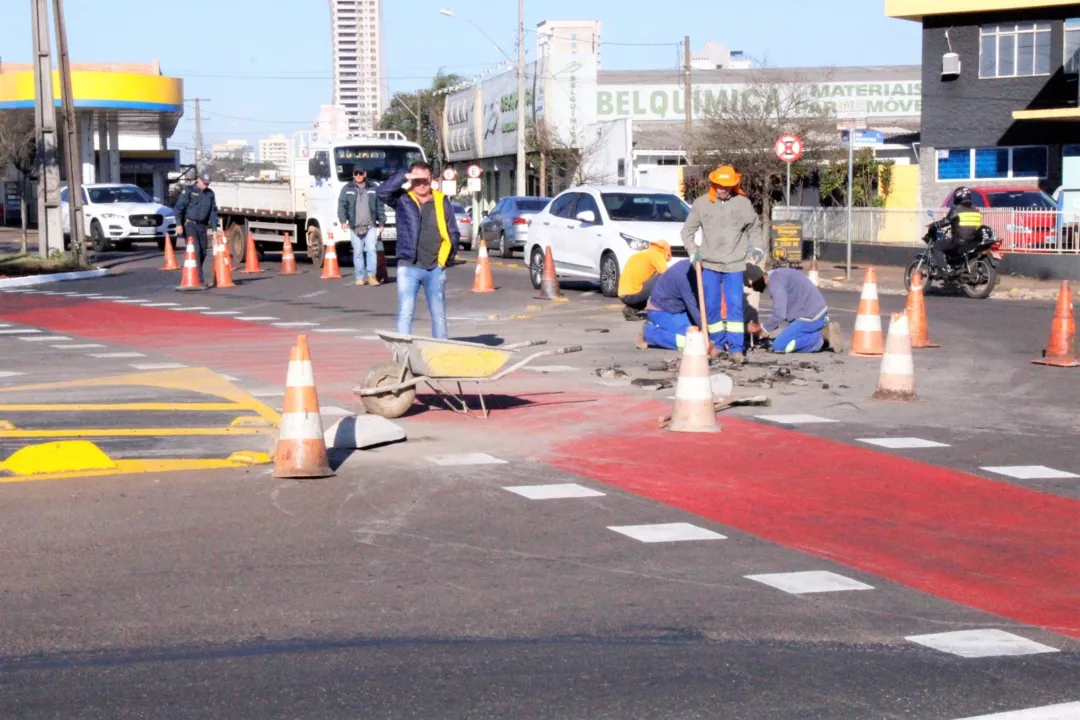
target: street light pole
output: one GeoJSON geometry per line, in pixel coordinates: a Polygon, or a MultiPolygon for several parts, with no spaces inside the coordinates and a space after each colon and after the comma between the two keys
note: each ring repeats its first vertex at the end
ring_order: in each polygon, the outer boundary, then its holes
{"type": "Polygon", "coordinates": [[[415,118],[416,122],[417,135],[416,144],[422,144],[421,138],[422,128],[422,123],[421,119],[422,111],[422,101],[418,94],[418,107],[415,113],[400,97],[396,96],[393,99],[398,101],[399,104],[415,118]]]}
{"type": "Polygon", "coordinates": [[[516,177],[516,195],[523,196],[527,194],[526,188],[527,178],[525,111],[525,91],[524,0],[518,0],[518,34],[517,85],[517,103],[516,164],[517,168],[516,177]]]}

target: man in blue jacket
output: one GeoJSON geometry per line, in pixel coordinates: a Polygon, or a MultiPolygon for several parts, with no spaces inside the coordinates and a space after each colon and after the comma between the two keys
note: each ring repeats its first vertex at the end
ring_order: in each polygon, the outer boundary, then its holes
{"type": "Polygon", "coordinates": [[[402,334],[411,334],[417,294],[423,286],[432,322],[432,337],[446,339],[448,335],[445,302],[446,266],[453,262],[460,239],[460,232],[449,200],[442,192],[432,190],[432,168],[427,163],[413,163],[406,172],[398,172],[377,188],[378,199],[395,211],[397,235],[397,272],[398,308],[397,331],[402,334]]]}
{"type": "MultiPolygon", "coordinates": [[[[639,349],[654,347],[676,350],[683,350],[686,331],[691,326],[701,327],[701,321],[697,293],[696,275],[689,260],[681,260],[670,267],[660,276],[653,287],[645,309],[647,319],[639,333],[636,344],[639,349]]],[[[716,340],[716,335],[711,339],[716,340]]]]}
{"type": "MultiPolygon", "coordinates": [[[[198,176],[195,183],[186,187],[179,197],[174,209],[177,223],[177,233],[184,237],[193,238],[200,283],[204,281],[203,265],[206,258],[212,259],[212,253],[208,231],[215,232],[218,228],[219,222],[215,194],[210,188],[211,176],[204,172],[198,176]]],[[[210,278],[214,277],[211,264],[210,278]]],[[[206,287],[212,287],[214,283],[208,283],[206,287]]]]}
{"type": "Polygon", "coordinates": [[[773,308],[772,314],[760,324],[752,321],[748,329],[754,336],[771,338],[773,353],[812,353],[827,350],[838,352],[843,351],[843,337],[838,323],[830,321],[826,301],[821,293],[801,271],[788,268],[779,268],[766,273],[758,266],[748,264],[744,276],[745,285],[760,293],[769,290],[773,308]]]}

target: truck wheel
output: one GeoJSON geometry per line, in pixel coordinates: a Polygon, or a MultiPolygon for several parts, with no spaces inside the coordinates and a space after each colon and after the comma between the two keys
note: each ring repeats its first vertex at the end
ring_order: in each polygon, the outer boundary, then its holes
{"type": "Polygon", "coordinates": [[[243,225],[231,225],[226,233],[226,246],[231,256],[234,269],[239,267],[244,263],[246,248],[246,236],[243,225]]]}
{"type": "Polygon", "coordinates": [[[312,263],[316,267],[322,268],[324,258],[324,254],[323,237],[320,228],[312,226],[307,229],[306,244],[306,252],[312,263]]]}

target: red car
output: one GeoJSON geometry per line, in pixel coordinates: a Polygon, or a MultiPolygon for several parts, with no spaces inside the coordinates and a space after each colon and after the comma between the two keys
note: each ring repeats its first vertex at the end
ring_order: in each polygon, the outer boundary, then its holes
{"type": "MultiPolygon", "coordinates": [[[[994,230],[995,235],[1004,251],[1035,251],[1056,249],[1057,205],[1045,192],[1034,186],[981,186],[971,188],[973,206],[983,212],[983,222],[994,230]]],[[[940,207],[949,209],[953,203],[953,194],[951,191],[940,207]]]]}

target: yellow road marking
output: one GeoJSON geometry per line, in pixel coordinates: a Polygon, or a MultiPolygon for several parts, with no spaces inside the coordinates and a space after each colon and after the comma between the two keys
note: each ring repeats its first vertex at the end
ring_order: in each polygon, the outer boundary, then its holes
{"type": "Polygon", "coordinates": [[[24,404],[0,405],[0,411],[15,412],[49,412],[53,411],[72,412],[126,411],[179,411],[202,412],[229,412],[239,410],[250,409],[243,405],[235,403],[198,403],[134,402],[132,403],[103,403],[99,404],[87,403],[55,404],[24,404]]]}
{"type": "Polygon", "coordinates": [[[0,439],[60,438],[64,437],[75,438],[140,437],[149,436],[164,437],[187,436],[237,436],[270,434],[276,430],[272,427],[262,428],[207,428],[188,427],[184,428],[146,428],[100,429],[95,428],[79,429],[18,430],[10,431],[0,431],[0,439]]]}
{"type": "Polygon", "coordinates": [[[100,477],[118,475],[163,472],[185,471],[189,472],[207,470],[237,468],[250,468],[252,463],[225,459],[166,459],[148,460],[135,459],[131,460],[115,460],[116,468],[103,470],[32,475],[0,477],[0,484],[34,481],[100,477]]]}

